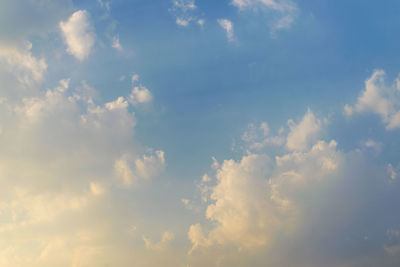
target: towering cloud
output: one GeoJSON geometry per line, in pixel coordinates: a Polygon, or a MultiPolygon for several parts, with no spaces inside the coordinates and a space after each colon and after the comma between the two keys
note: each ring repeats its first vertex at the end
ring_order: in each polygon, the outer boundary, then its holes
{"type": "Polygon", "coordinates": [[[399,214],[393,222],[392,214],[383,214],[380,207],[392,206],[394,197],[398,202],[400,199],[394,192],[400,188],[398,183],[391,183],[394,171],[383,164],[372,163],[377,155],[364,149],[357,149],[347,152],[340,150],[335,140],[325,141],[318,136],[322,124],[309,109],[299,124],[289,123],[290,131],[287,136],[286,146],[290,151],[282,150],[276,154],[259,151],[258,153],[248,152],[238,160],[224,160],[222,164],[216,165],[215,179],[205,179],[200,184],[201,191],[206,204],[205,221],[190,226],[187,237],[193,242],[190,252],[193,266],[199,266],[218,263],[222,266],[241,266],[248,264],[262,264],[270,266],[306,266],[326,264],[331,267],[348,261],[341,258],[348,254],[352,262],[385,262],[386,253],[396,251],[398,243],[393,241],[388,245],[389,240],[386,234],[388,230],[390,240],[398,240],[392,223],[400,220],[399,214]],[[361,259],[358,249],[363,248],[367,239],[380,240],[377,250],[382,254],[371,259],[361,259]],[[368,219],[380,215],[379,223],[368,219]]]}

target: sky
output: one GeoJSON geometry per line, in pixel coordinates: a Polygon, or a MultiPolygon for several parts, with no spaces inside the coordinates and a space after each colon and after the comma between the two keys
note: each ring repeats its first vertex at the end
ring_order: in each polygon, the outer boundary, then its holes
{"type": "Polygon", "coordinates": [[[167,267],[317,266],[340,267],[377,266],[400,266],[400,137],[400,53],[399,21],[400,1],[338,0],[334,1],[272,0],[81,0],[0,0],[0,266],[31,266],[100,267],[104,266],[167,267]]]}

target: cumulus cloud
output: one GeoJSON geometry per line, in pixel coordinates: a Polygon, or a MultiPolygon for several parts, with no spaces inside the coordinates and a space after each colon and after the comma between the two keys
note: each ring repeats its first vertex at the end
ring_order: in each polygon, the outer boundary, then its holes
{"type": "Polygon", "coordinates": [[[217,244],[224,245],[234,245],[240,248],[249,248],[267,245],[274,239],[277,232],[284,231],[288,232],[295,227],[300,204],[296,198],[301,195],[305,197],[307,192],[295,191],[300,190],[308,191],[310,185],[319,182],[337,169],[339,159],[336,150],[336,143],[332,140],[329,144],[322,141],[317,143],[307,152],[294,152],[272,160],[267,154],[252,154],[245,156],[238,162],[231,160],[226,160],[216,172],[217,185],[212,189],[210,199],[214,202],[207,207],[206,218],[217,223],[206,237],[202,235],[203,230],[200,225],[193,225],[189,232],[189,237],[193,243],[193,250],[199,246],[209,246],[217,244]]]}
{"type": "Polygon", "coordinates": [[[261,122],[258,126],[252,123],[248,125],[247,129],[241,137],[241,139],[246,143],[245,149],[249,149],[251,151],[255,151],[263,149],[267,147],[274,146],[282,146],[285,142],[285,136],[283,135],[284,129],[282,128],[278,130],[278,135],[272,135],[269,126],[267,122],[261,122]]]}
{"type": "MultiPolygon", "coordinates": [[[[147,151],[134,141],[135,116],[129,107],[129,102],[122,96],[104,104],[98,103],[96,89],[84,82],[72,89],[70,79],[60,81],[53,89],[35,91],[14,98],[2,97],[0,105],[0,144],[2,148],[0,155],[0,209],[2,216],[0,227],[1,242],[0,265],[5,266],[97,266],[106,262],[123,266],[129,261],[123,244],[128,241],[126,233],[130,231],[134,217],[128,206],[116,197],[115,186],[121,184],[114,167],[116,162],[128,154],[132,160],[127,163],[133,166],[132,172],[137,178],[149,179],[161,173],[165,164],[164,151],[158,150],[153,153],[147,151]],[[119,251],[114,251],[112,247],[120,247],[119,251]]],[[[26,64],[22,66],[27,69],[37,65],[26,64]]],[[[117,190],[132,190],[123,187],[117,190]]],[[[4,96],[4,87],[0,90],[4,96]]]]}
{"type": "MultiPolygon", "coordinates": [[[[362,263],[375,262],[384,262],[385,254],[373,259],[363,257],[368,250],[361,252],[353,247],[361,248],[366,240],[384,240],[384,234],[392,225],[391,215],[381,213],[379,207],[392,205],[392,197],[399,199],[394,193],[398,188],[399,184],[387,183],[392,179],[390,167],[378,164],[372,164],[366,151],[356,148],[352,151],[345,152],[340,150],[335,140],[325,141],[313,133],[319,132],[323,125],[309,109],[300,123],[292,127],[287,136],[299,135],[293,142],[293,149],[268,154],[249,152],[238,160],[224,160],[216,170],[215,176],[201,183],[201,194],[207,193],[206,204],[205,221],[190,226],[187,237],[193,242],[190,252],[193,266],[211,265],[220,266],[242,266],[249,263],[250,258],[253,264],[266,264],[272,266],[301,266],[320,265],[326,263],[330,266],[344,265],[355,266],[362,263]],[[379,224],[368,223],[368,218],[376,216],[382,216],[379,224]],[[305,134],[301,132],[306,128],[315,129],[305,134]],[[350,255],[350,260],[345,259],[344,255],[350,255]],[[377,194],[384,197],[372,197],[377,194]]],[[[396,251],[396,246],[381,241],[379,251],[396,251]]],[[[270,129],[262,124],[265,134],[269,135],[270,129]]],[[[396,221],[400,221],[400,216],[396,216],[396,221]]]]}
{"type": "Polygon", "coordinates": [[[317,119],[311,110],[309,109],[302,119],[298,124],[295,124],[293,120],[288,120],[288,125],[290,129],[290,132],[287,137],[286,143],[286,147],[290,150],[305,150],[319,138],[319,134],[321,130],[321,120],[317,119]]]}
{"type": "Polygon", "coordinates": [[[142,158],[134,159],[134,155],[126,154],[121,157],[121,158],[116,160],[114,166],[116,174],[118,179],[120,179],[125,186],[129,186],[133,183],[139,179],[150,179],[158,175],[163,171],[165,167],[165,163],[164,152],[159,150],[153,154],[147,155],[143,155],[142,158]]]}
{"type": "Polygon", "coordinates": [[[232,21],[231,21],[227,19],[219,19],[217,20],[220,26],[225,30],[228,41],[232,42],[234,39],[234,34],[233,25],[232,21]]]}
{"type": "MultiPolygon", "coordinates": [[[[63,166],[65,161],[75,162],[80,166],[90,166],[105,159],[111,160],[111,169],[112,167],[113,157],[119,157],[130,143],[130,138],[133,133],[133,129],[136,123],[133,113],[128,111],[127,102],[121,97],[114,101],[100,105],[95,104],[92,99],[85,95],[83,85],[81,89],[72,91],[69,87],[69,79],[60,81],[57,87],[52,90],[45,91],[34,97],[26,97],[15,103],[8,101],[3,103],[9,110],[8,114],[3,115],[4,123],[3,139],[6,153],[14,141],[19,143],[18,147],[22,149],[13,157],[7,157],[10,165],[19,164],[17,154],[24,152],[25,161],[20,164],[26,164],[30,161],[33,169],[28,172],[27,167],[12,173],[16,174],[21,172],[22,177],[24,172],[31,173],[25,178],[38,175],[42,176],[40,180],[34,179],[38,185],[42,180],[51,179],[52,175],[50,169],[47,175],[41,175],[42,168],[34,168],[35,164],[39,164],[41,160],[47,160],[60,157],[60,160],[54,168],[68,168],[70,175],[75,171],[71,166],[63,166]],[[82,154],[80,159],[74,159],[74,153],[82,154]],[[15,133],[19,133],[15,138],[11,138],[15,133]],[[9,138],[6,146],[5,138],[9,138]],[[109,156],[101,155],[106,152],[109,156]],[[114,139],[112,147],[110,141],[114,139]]],[[[82,173],[87,178],[79,181],[81,182],[94,176],[82,173]]],[[[104,168],[95,171],[99,175],[104,168]]],[[[3,167],[3,172],[9,169],[3,167]]],[[[76,178],[81,176],[75,173],[76,178]]],[[[79,172],[79,166],[75,172],[79,172]]]]}
{"type": "Polygon", "coordinates": [[[81,61],[87,58],[91,52],[95,43],[95,34],[89,18],[89,13],[85,10],[78,10],[70,16],[68,20],[64,22],[62,21],[59,25],[67,47],[67,52],[75,57],[81,61]]]}
{"type": "Polygon", "coordinates": [[[269,12],[267,11],[272,11],[276,13],[276,17],[271,21],[271,33],[273,34],[279,30],[288,28],[292,25],[295,20],[298,10],[297,6],[293,2],[289,0],[232,0],[231,4],[235,6],[242,11],[246,10],[255,11],[259,10],[269,12]]]}
{"type": "MultiPolygon", "coordinates": [[[[269,160],[267,156],[250,155],[245,157],[239,162],[234,162],[233,160],[225,161],[217,173],[217,179],[218,183],[213,189],[211,199],[216,202],[207,207],[206,217],[211,220],[217,222],[217,226],[209,234],[207,238],[202,235],[202,229],[200,225],[195,225],[190,228],[189,235],[195,248],[200,245],[206,246],[213,244],[221,244],[232,243],[242,247],[250,247],[267,243],[268,235],[259,233],[269,229],[269,220],[262,211],[266,208],[267,203],[260,201],[266,187],[265,176],[268,171],[268,164],[269,160]],[[248,179],[249,175],[254,179],[248,179]],[[263,224],[259,224],[262,220],[263,224]]],[[[275,224],[272,220],[270,223],[275,224]]]]}
{"type": "Polygon", "coordinates": [[[136,105],[149,103],[151,102],[153,98],[151,92],[144,86],[140,84],[136,85],[139,80],[139,75],[135,74],[133,74],[131,78],[133,88],[129,96],[128,100],[132,105],[136,106],[136,105]]]}
{"type": "Polygon", "coordinates": [[[132,90],[131,94],[129,96],[129,101],[134,105],[145,103],[148,103],[152,101],[152,96],[150,92],[146,87],[142,86],[135,86],[132,90]]]}
{"type": "Polygon", "coordinates": [[[39,59],[33,56],[31,52],[32,44],[29,42],[25,42],[25,46],[17,45],[4,44],[0,43],[0,62],[3,62],[2,66],[6,72],[10,73],[16,76],[18,82],[26,86],[32,86],[36,83],[40,83],[47,69],[47,65],[44,58],[39,59]]]}
{"type": "Polygon", "coordinates": [[[380,116],[387,129],[390,130],[400,127],[400,109],[399,100],[400,100],[399,81],[397,78],[392,85],[388,87],[385,83],[385,72],[382,70],[375,70],[371,76],[365,82],[365,90],[361,92],[360,96],[359,96],[355,105],[353,106],[346,104],[344,108],[345,114],[349,116],[353,115],[355,113],[374,113],[380,116]]]}

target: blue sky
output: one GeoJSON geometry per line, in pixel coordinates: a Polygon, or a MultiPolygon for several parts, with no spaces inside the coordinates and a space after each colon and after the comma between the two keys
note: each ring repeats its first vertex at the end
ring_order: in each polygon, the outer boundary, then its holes
{"type": "Polygon", "coordinates": [[[400,261],[399,171],[400,90],[399,19],[400,2],[395,1],[224,0],[220,1],[198,0],[129,1],[117,0],[54,1],[45,0],[0,1],[0,146],[0,183],[0,265],[5,266],[246,266],[397,266],[400,261]]]}

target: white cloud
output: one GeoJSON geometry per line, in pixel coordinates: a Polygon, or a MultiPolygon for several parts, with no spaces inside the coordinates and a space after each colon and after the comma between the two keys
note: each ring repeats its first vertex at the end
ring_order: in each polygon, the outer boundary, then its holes
{"type": "Polygon", "coordinates": [[[152,101],[152,95],[148,89],[146,87],[142,86],[135,86],[132,90],[131,94],[129,96],[129,102],[134,105],[148,103],[152,101]]]}
{"type": "Polygon", "coordinates": [[[259,126],[253,124],[249,124],[247,129],[244,133],[241,138],[245,142],[246,146],[244,148],[251,151],[255,151],[263,149],[267,147],[274,146],[282,146],[285,142],[285,137],[281,134],[283,134],[283,130],[279,131],[278,135],[271,135],[270,129],[267,122],[261,122],[259,126]]]}
{"type": "Polygon", "coordinates": [[[149,179],[158,175],[163,171],[165,167],[165,163],[164,152],[160,150],[156,151],[155,151],[154,155],[143,155],[143,157],[136,160],[135,162],[136,172],[139,177],[143,177],[145,179],[149,179]]]}
{"type": "Polygon", "coordinates": [[[204,19],[199,19],[197,14],[196,13],[197,7],[195,3],[195,0],[174,0],[172,1],[173,5],[170,11],[174,14],[175,18],[176,24],[183,27],[188,27],[191,22],[196,21],[201,27],[204,23],[204,19]]]}
{"type": "Polygon", "coordinates": [[[277,233],[284,233],[288,234],[300,226],[299,219],[303,216],[298,213],[303,212],[305,199],[312,194],[313,188],[322,186],[331,175],[336,172],[342,156],[336,150],[336,144],[333,140],[329,143],[317,142],[308,152],[293,152],[277,158],[273,161],[265,154],[252,154],[245,156],[238,162],[231,160],[226,160],[218,170],[216,175],[217,185],[212,188],[211,199],[212,203],[207,206],[206,218],[213,222],[214,227],[205,236],[203,228],[200,224],[191,226],[188,234],[193,246],[191,252],[201,247],[208,247],[216,245],[228,246],[233,245],[239,248],[244,249],[269,245],[277,238],[277,233]]]}
{"type": "Polygon", "coordinates": [[[202,226],[199,224],[194,224],[196,225],[191,225],[188,232],[188,237],[192,244],[192,249],[187,253],[190,254],[197,249],[201,247],[207,247],[211,245],[212,243],[212,241],[211,241],[205,237],[202,226]]]}
{"type": "MultiPolygon", "coordinates": [[[[392,223],[391,215],[381,213],[379,207],[392,205],[398,186],[392,181],[388,183],[394,167],[371,163],[366,152],[358,148],[347,152],[339,151],[337,142],[333,140],[327,142],[319,139],[318,135],[311,134],[320,131],[323,125],[309,109],[301,122],[294,127],[287,137],[299,134],[300,138],[294,138],[295,149],[287,151],[282,150],[268,154],[248,152],[238,160],[226,160],[217,168],[215,177],[206,176],[206,181],[200,183],[200,193],[206,201],[205,221],[191,225],[187,235],[193,246],[189,252],[195,266],[215,265],[224,266],[242,266],[249,263],[275,266],[300,266],[321,265],[332,260],[329,255],[353,255],[350,261],[335,259],[333,266],[342,264],[352,266],[362,263],[375,262],[362,257],[353,247],[361,248],[363,242],[383,237],[379,235],[392,223]],[[383,217],[378,225],[368,220],[378,214],[383,217]],[[300,134],[307,127],[315,130],[300,134]],[[325,255],[320,255],[319,251],[330,251],[325,255]]],[[[389,254],[397,250],[397,245],[389,242],[384,247],[389,254]]],[[[270,135],[270,130],[265,123],[260,126],[261,134],[270,135]]],[[[250,134],[245,137],[254,140],[250,134]]],[[[370,141],[363,145],[373,145],[370,141]]],[[[372,260],[384,260],[378,257],[372,260]]]]}
{"type": "Polygon", "coordinates": [[[141,85],[140,84],[136,86],[135,84],[139,81],[139,75],[135,74],[133,74],[131,78],[133,88],[128,98],[129,103],[130,103],[135,106],[140,104],[144,104],[149,103],[152,101],[153,97],[150,91],[145,87],[141,85]]]}
{"type": "Polygon", "coordinates": [[[123,185],[128,187],[136,183],[139,179],[143,179],[147,180],[157,176],[163,171],[165,167],[165,163],[164,152],[160,150],[154,152],[154,154],[144,155],[140,158],[135,159],[134,155],[128,154],[123,155],[123,156],[115,161],[114,166],[117,178],[121,181],[123,185]]]}
{"type": "Polygon", "coordinates": [[[195,1],[193,0],[173,0],[173,4],[174,6],[179,8],[185,11],[190,10],[196,9],[195,1]]]}
{"type": "Polygon", "coordinates": [[[319,134],[321,130],[321,120],[317,119],[310,109],[309,109],[300,122],[296,124],[291,120],[287,121],[290,128],[290,132],[287,137],[286,146],[289,150],[303,150],[308,149],[310,145],[314,143],[319,137],[319,134]]]}
{"type": "Polygon", "coordinates": [[[132,85],[133,85],[138,81],[139,81],[140,76],[139,75],[134,73],[133,75],[132,73],[131,80],[132,85]]]}
{"type": "Polygon", "coordinates": [[[173,233],[166,231],[168,232],[164,232],[162,236],[160,241],[156,243],[152,243],[152,241],[144,235],[142,238],[145,243],[145,245],[146,249],[155,250],[165,250],[170,242],[170,241],[174,239],[174,237],[173,233]]]}
{"type": "Polygon", "coordinates": [[[187,20],[180,18],[176,18],[176,24],[180,25],[181,26],[185,27],[189,25],[189,20],[187,20]]]}
{"type": "Polygon", "coordinates": [[[226,19],[219,19],[217,20],[220,26],[225,30],[228,41],[232,42],[233,40],[234,42],[234,33],[233,24],[230,20],[226,19]]]}
{"type": "Polygon", "coordinates": [[[31,86],[35,83],[40,83],[47,69],[47,65],[44,58],[39,59],[31,55],[32,44],[26,41],[24,47],[18,47],[17,45],[3,44],[0,43],[0,62],[5,62],[6,71],[12,73],[17,76],[18,81],[26,86],[31,86]]]}
{"type": "Polygon", "coordinates": [[[205,22],[205,19],[198,19],[197,22],[200,26],[204,26],[205,22]]]}
{"type": "Polygon", "coordinates": [[[289,0],[232,0],[231,3],[242,11],[248,9],[252,11],[262,10],[265,11],[273,11],[279,15],[271,21],[271,34],[273,34],[280,29],[284,29],[288,28],[292,25],[295,20],[298,10],[297,6],[293,2],[289,0]]]}
{"type": "Polygon", "coordinates": [[[125,97],[119,97],[114,101],[110,101],[112,102],[105,103],[105,107],[109,110],[112,111],[110,110],[122,109],[126,109],[128,106],[128,102],[123,98],[125,97]]]}
{"type": "Polygon", "coordinates": [[[189,235],[195,248],[200,245],[223,244],[232,243],[241,247],[250,247],[265,244],[268,239],[268,230],[274,222],[268,219],[264,211],[269,205],[261,200],[265,190],[267,190],[267,185],[265,178],[268,172],[269,160],[267,156],[250,155],[242,158],[241,162],[234,162],[233,160],[225,161],[217,173],[217,185],[213,188],[211,199],[215,202],[207,207],[206,217],[211,220],[215,221],[217,225],[209,234],[207,238],[201,235],[202,231],[201,226],[192,226],[190,230],[189,235]]]}
{"type": "Polygon", "coordinates": [[[121,45],[119,40],[119,36],[114,36],[112,42],[112,47],[117,50],[119,51],[123,51],[123,49],[121,45]]]}
{"type": "Polygon", "coordinates": [[[119,159],[116,160],[114,164],[116,175],[122,181],[123,185],[128,187],[132,184],[135,177],[128,161],[128,155],[124,155],[119,159]]]}
{"type": "MultiPolygon", "coordinates": [[[[0,104],[0,144],[2,148],[0,155],[0,210],[3,218],[0,226],[1,240],[0,265],[5,266],[96,266],[109,262],[124,266],[129,257],[123,245],[128,237],[126,233],[134,220],[133,214],[126,202],[119,200],[115,191],[116,180],[114,165],[123,155],[129,154],[132,159],[133,172],[138,178],[147,179],[159,175],[165,165],[164,153],[160,150],[153,153],[145,152],[138,144],[134,144],[134,128],[136,124],[134,113],[128,110],[129,104],[122,96],[104,104],[96,103],[96,90],[84,82],[76,88],[70,88],[70,79],[64,79],[53,89],[44,91],[32,92],[32,96],[27,95],[13,99],[5,98],[0,104]],[[119,247],[120,251],[114,251],[113,247],[119,247]]],[[[129,190],[117,186],[118,190],[129,190]]]]}
{"type": "Polygon", "coordinates": [[[358,113],[374,113],[379,115],[388,130],[391,130],[400,127],[400,106],[399,102],[400,98],[400,93],[398,89],[398,80],[396,79],[393,85],[388,88],[385,84],[385,72],[382,70],[376,70],[365,82],[365,89],[359,96],[355,105],[353,106],[346,104],[344,110],[346,115],[350,116],[357,112],[358,113]]]}
{"type": "Polygon", "coordinates": [[[101,7],[107,9],[105,10],[110,11],[110,7],[111,3],[110,1],[97,0],[97,1],[101,7]]]}
{"type": "Polygon", "coordinates": [[[81,61],[88,57],[92,50],[95,42],[95,34],[92,26],[89,19],[89,13],[85,10],[79,10],[72,14],[70,18],[64,22],[60,22],[60,28],[66,44],[68,53],[74,56],[81,61]]]}
{"type": "Polygon", "coordinates": [[[387,168],[387,172],[391,179],[394,179],[392,180],[396,179],[397,175],[397,173],[395,169],[392,165],[393,164],[388,164],[387,168]]]}

